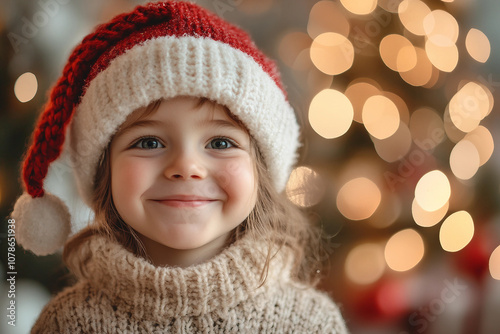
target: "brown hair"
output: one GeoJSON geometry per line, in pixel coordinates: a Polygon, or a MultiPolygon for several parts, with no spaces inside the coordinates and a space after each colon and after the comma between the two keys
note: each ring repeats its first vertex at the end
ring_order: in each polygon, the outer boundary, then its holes
{"type": "MultiPolygon", "coordinates": [[[[267,171],[263,158],[254,140],[251,137],[252,153],[255,163],[255,171],[258,179],[257,200],[255,206],[247,218],[231,232],[228,242],[229,245],[246,235],[256,241],[265,241],[268,247],[261,273],[261,284],[265,282],[271,259],[275,256],[282,247],[288,248],[292,253],[293,263],[292,273],[299,281],[313,285],[317,283],[317,277],[316,272],[320,264],[318,255],[320,247],[319,240],[319,229],[312,225],[301,210],[288,200],[284,194],[280,194],[276,191],[267,171]]],[[[77,234],[66,243],[63,254],[63,261],[74,271],[81,272],[82,268],[77,257],[71,256],[84,241],[97,234],[103,235],[118,242],[134,254],[147,258],[144,246],[133,229],[121,219],[114,205],[111,193],[111,172],[110,151],[109,146],[103,154],[97,170],[94,184],[93,209],[95,213],[95,222],[77,234]]],[[[142,118],[157,110],[161,101],[155,101],[139,113],[138,118],[142,118]]],[[[244,124],[233,115],[225,108],[229,116],[245,129],[244,124]]],[[[207,101],[215,106],[215,102],[202,98],[197,105],[200,106],[207,101]]]]}

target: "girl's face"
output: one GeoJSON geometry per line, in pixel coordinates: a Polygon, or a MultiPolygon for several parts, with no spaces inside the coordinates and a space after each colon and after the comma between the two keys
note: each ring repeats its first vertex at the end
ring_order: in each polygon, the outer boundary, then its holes
{"type": "Polygon", "coordinates": [[[155,264],[168,264],[187,265],[203,261],[218,253],[225,243],[231,231],[245,220],[255,205],[257,183],[251,149],[250,137],[247,132],[228,116],[222,107],[207,102],[199,106],[197,98],[179,97],[161,102],[157,111],[131,122],[127,121],[111,142],[111,188],[114,204],[121,218],[136,231],[146,247],[146,251],[155,264]]]}

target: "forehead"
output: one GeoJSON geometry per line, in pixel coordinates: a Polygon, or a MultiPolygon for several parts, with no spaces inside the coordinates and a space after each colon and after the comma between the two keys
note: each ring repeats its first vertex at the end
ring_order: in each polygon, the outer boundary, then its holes
{"type": "Polygon", "coordinates": [[[248,133],[248,131],[242,122],[230,112],[228,108],[213,101],[205,98],[187,97],[178,97],[168,100],[156,100],[146,107],[140,108],[131,113],[120,127],[118,133],[133,125],[135,123],[144,119],[153,119],[166,114],[171,114],[170,116],[175,117],[192,111],[196,113],[195,115],[208,120],[219,119],[223,119],[229,121],[242,129],[248,133]]]}

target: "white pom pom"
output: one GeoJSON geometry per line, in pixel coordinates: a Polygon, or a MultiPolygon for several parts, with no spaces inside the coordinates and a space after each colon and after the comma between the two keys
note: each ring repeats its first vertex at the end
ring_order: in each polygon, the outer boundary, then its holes
{"type": "Polygon", "coordinates": [[[33,198],[25,192],[17,201],[11,216],[15,220],[16,240],[19,245],[39,256],[53,254],[62,247],[67,239],[71,231],[71,217],[67,207],[60,198],[46,192],[43,197],[33,198]]]}

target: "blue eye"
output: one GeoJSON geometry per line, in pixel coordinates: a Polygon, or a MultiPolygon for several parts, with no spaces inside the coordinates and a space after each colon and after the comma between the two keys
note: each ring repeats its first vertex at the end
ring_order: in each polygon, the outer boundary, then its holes
{"type": "Polygon", "coordinates": [[[208,145],[210,148],[215,149],[221,150],[233,147],[235,146],[230,140],[223,138],[213,138],[208,145]]]}
{"type": "Polygon", "coordinates": [[[146,149],[152,149],[163,148],[164,146],[165,145],[161,144],[159,140],[153,137],[145,137],[147,138],[142,138],[135,143],[133,147],[135,148],[146,149]]]}

